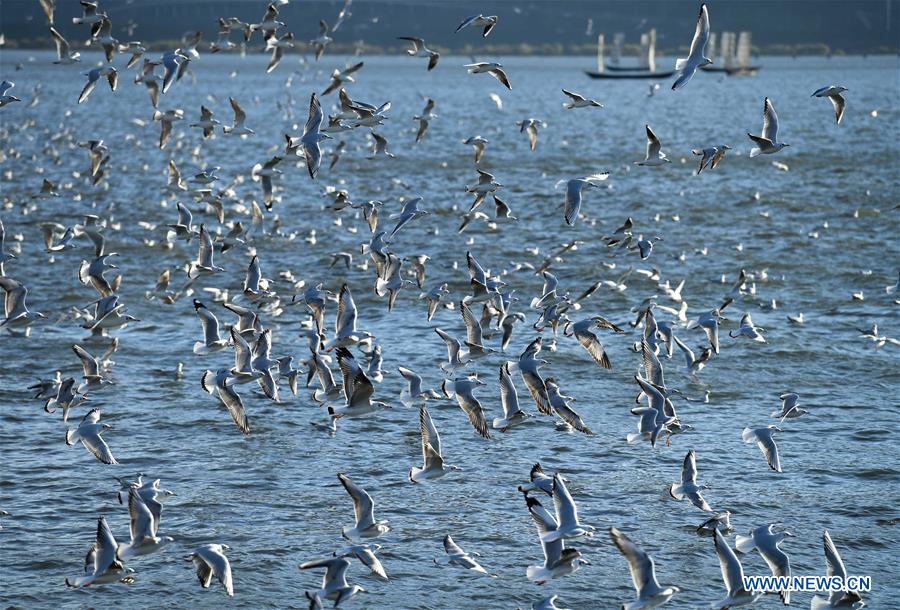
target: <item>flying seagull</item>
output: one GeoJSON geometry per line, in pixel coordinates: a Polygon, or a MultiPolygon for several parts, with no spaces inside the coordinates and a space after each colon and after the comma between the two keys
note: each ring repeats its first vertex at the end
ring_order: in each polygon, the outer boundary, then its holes
{"type": "Polygon", "coordinates": [[[731,150],[731,147],[724,145],[714,147],[708,147],[701,149],[693,149],[692,154],[701,157],[697,173],[698,176],[706,167],[714,169],[724,157],[727,150],[731,150]]]}
{"type": "Polygon", "coordinates": [[[764,101],[764,119],[762,135],[758,136],[753,135],[748,132],[748,137],[757,145],[750,152],[750,158],[755,157],[761,154],[772,154],[777,152],[790,145],[786,143],[777,141],[778,121],[777,115],[773,106],[767,96],[764,101]]]}
{"type": "Polygon", "coordinates": [[[609,527],[609,533],[613,542],[629,563],[629,569],[633,583],[638,595],[638,600],[623,605],[622,610],[645,610],[663,605],[669,601],[681,589],[677,586],[669,585],[665,587],[660,586],[655,574],[655,565],[654,560],[623,533],[615,527],[609,527]]]}
{"type": "Polygon", "coordinates": [[[501,400],[501,404],[503,411],[503,417],[493,419],[493,428],[506,432],[509,428],[524,422],[530,415],[521,410],[519,406],[518,396],[510,371],[510,363],[506,362],[500,367],[499,380],[501,400]]]}
{"type": "Polygon", "coordinates": [[[68,430],[66,434],[66,443],[71,446],[80,441],[97,459],[105,464],[118,464],[113,456],[109,447],[99,433],[112,428],[112,424],[100,424],[100,409],[94,408],[86,414],[77,428],[68,430]]]}
{"type": "Polygon", "coordinates": [[[315,179],[320,167],[321,159],[321,151],[320,142],[325,139],[329,139],[332,137],[320,131],[323,115],[321,105],[315,93],[311,93],[309,112],[303,135],[300,140],[301,145],[303,149],[307,167],[310,178],[315,179]]]}
{"type": "Polygon", "coordinates": [[[494,15],[490,16],[485,16],[481,14],[470,16],[462,21],[455,31],[456,34],[465,27],[469,27],[484,28],[482,36],[487,37],[496,25],[498,21],[498,16],[494,15]]]}
{"type": "Polygon", "coordinates": [[[694,36],[691,45],[688,57],[677,59],[675,69],[681,73],[672,86],[672,90],[677,90],[682,88],[690,81],[697,69],[713,63],[713,61],[705,56],[706,47],[710,37],[710,28],[708,10],[705,3],[701,5],[694,36]]]}
{"type": "Polygon", "coordinates": [[[477,63],[463,65],[468,69],[469,73],[475,74],[482,73],[488,73],[496,79],[508,89],[511,90],[511,86],[508,78],[503,68],[502,64],[494,62],[475,62],[477,63]]]}
{"type": "Polygon", "coordinates": [[[762,592],[749,592],[744,587],[744,573],[743,568],[737,556],[729,546],[723,535],[719,533],[718,529],[713,529],[713,535],[716,553],[719,561],[722,576],[727,592],[726,598],[713,604],[712,608],[719,610],[726,610],[733,607],[751,604],[762,596],[762,592]]]}
{"type": "MultiPolygon", "coordinates": [[[[778,546],[785,537],[793,537],[794,535],[787,531],[775,533],[772,531],[773,525],[769,524],[752,529],[749,536],[737,535],[735,539],[735,548],[742,553],[748,553],[756,549],[768,565],[774,576],[790,579],[791,575],[790,559],[787,554],[783,551],[778,546]]],[[[790,605],[790,590],[781,590],[779,594],[784,604],[790,605]]]]}
{"type": "Polygon", "coordinates": [[[840,125],[845,109],[845,100],[841,93],[848,90],[845,86],[830,85],[816,90],[811,97],[828,97],[832,103],[834,108],[836,124],[840,125]]]}
{"type": "Polygon", "coordinates": [[[645,125],[647,141],[646,151],[644,160],[634,162],[635,165],[644,166],[659,166],[671,162],[661,150],[661,143],[659,139],[652,130],[649,125],[645,125]]]}
{"type": "Polygon", "coordinates": [[[443,457],[440,437],[427,410],[424,406],[419,406],[419,413],[420,431],[423,456],[423,467],[411,467],[408,476],[409,481],[414,484],[439,478],[446,474],[446,469],[458,470],[458,467],[449,465],[445,466],[443,457]]]}
{"type": "Polygon", "coordinates": [[[50,27],[50,31],[56,46],[58,59],[52,63],[57,64],[71,64],[80,61],[80,52],[71,52],[70,46],[66,39],[53,27],[50,27]]]}
{"type": "Polygon", "coordinates": [[[497,578],[496,574],[489,573],[472,557],[480,557],[480,553],[474,553],[470,554],[466,552],[454,542],[450,535],[448,534],[443,537],[443,545],[447,556],[439,559],[434,559],[435,564],[447,563],[460,566],[468,570],[471,570],[491,576],[493,578],[497,578]]]}
{"type": "Polygon", "coordinates": [[[232,575],[230,563],[225,554],[225,550],[230,550],[229,545],[215,544],[205,544],[195,549],[186,559],[194,562],[198,579],[203,588],[209,588],[214,576],[219,580],[228,596],[233,597],[234,593],[232,575]]]}
{"type": "MultiPolygon", "coordinates": [[[[93,69],[83,74],[88,77],[88,81],[79,96],[77,103],[81,104],[88,98],[95,88],[97,83],[101,77],[106,77],[111,91],[115,91],[117,86],[118,74],[116,68],[107,65],[93,69]]],[[[3,96],[3,90],[0,86],[0,96],[3,96]]]]}
{"type": "Polygon", "coordinates": [[[599,188],[599,182],[605,181],[609,176],[609,172],[605,171],[581,178],[571,179],[567,181],[561,181],[557,182],[557,187],[562,184],[566,184],[566,194],[564,215],[565,221],[569,226],[574,226],[577,221],[582,201],[582,194],[585,189],[595,188],[599,188]]]}
{"type": "Polygon", "coordinates": [[[535,565],[526,567],[526,576],[531,580],[539,584],[543,584],[549,580],[570,574],[578,570],[582,563],[588,563],[575,548],[567,547],[564,538],[548,539],[548,535],[553,534],[558,528],[557,520],[536,498],[526,495],[526,505],[535,524],[544,554],[544,565],[535,565]]]}
{"type": "Polygon", "coordinates": [[[94,584],[105,584],[118,582],[129,583],[135,581],[129,574],[134,572],[134,569],[126,568],[117,555],[118,545],[104,517],[100,516],[97,522],[96,542],[91,546],[85,558],[83,575],[72,579],[66,578],[66,585],[70,587],[84,587],[94,584]]]}
{"type": "Polygon", "coordinates": [[[603,105],[595,100],[586,98],[579,94],[562,88],[562,92],[572,101],[563,104],[563,108],[570,109],[588,107],[603,107],[603,105]]]}
{"type": "Polygon", "coordinates": [[[742,432],[742,438],[745,443],[749,443],[756,442],[763,454],[770,468],[776,472],[782,473],[777,445],[774,440],[774,433],[783,431],[774,425],[760,428],[744,428],[742,432]]]}
{"type": "MultiPolygon", "coordinates": [[[[827,598],[816,595],[811,600],[811,610],[825,610],[831,608],[848,608],[852,610],[857,610],[865,606],[858,592],[854,591],[830,591],[827,598]]],[[[829,577],[839,576],[844,583],[848,574],[838,551],[826,529],[823,534],[823,540],[826,563],[826,572],[829,577]]]]}
{"type": "Polygon", "coordinates": [[[428,57],[429,61],[428,62],[427,71],[431,71],[437,64],[440,58],[440,54],[427,48],[424,39],[417,37],[411,37],[404,36],[397,39],[407,41],[411,44],[411,48],[406,51],[409,56],[428,57]]]}
{"type": "Polygon", "coordinates": [[[675,500],[680,500],[686,497],[698,508],[707,512],[713,512],[712,508],[708,504],[701,494],[701,491],[709,487],[705,485],[701,486],[696,483],[697,472],[696,457],[695,451],[691,448],[684,459],[680,484],[670,484],[669,489],[669,493],[675,500]]]}
{"type": "Polygon", "coordinates": [[[322,587],[317,590],[305,590],[305,595],[310,601],[309,608],[318,609],[323,607],[322,600],[328,599],[335,601],[335,608],[342,603],[351,599],[359,592],[367,592],[364,588],[358,585],[349,585],[346,578],[346,572],[350,565],[350,561],[345,556],[339,556],[305,562],[298,567],[302,570],[326,567],[326,572],[323,578],[322,587]]]}
{"type": "Polygon", "coordinates": [[[369,493],[354,483],[349,477],[342,473],[338,473],[337,477],[353,501],[356,520],[354,527],[350,528],[343,527],[340,534],[349,541],[358,538],[371,538],[383,535],[390,529],[386,521],[376,521],[374,517],[374,503],[369,493]]]}

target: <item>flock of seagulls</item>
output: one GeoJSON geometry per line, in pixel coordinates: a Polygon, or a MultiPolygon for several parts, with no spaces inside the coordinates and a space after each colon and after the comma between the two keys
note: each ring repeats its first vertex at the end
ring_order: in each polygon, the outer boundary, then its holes
{"type": "MultiPolygon", "coordinates": [[[[350,252],[335,252],[331,267],[374,271],[373,291],[389,311],[409,305],[399,297],[416,289],[427,306],[428,322],[443,308],[460,312],[454,329],[445,318],[430,339],[434,352],[447,348],[439,389],[428,388],[422,376],[406,366],[386,367],[379,339],[363,329],[350,284],[310,284],[282,274],[277,282],[264,274],[265,240],[256,240],[238,217],[224,220],[235,199],[233,187],[219,188],[218,167],[207,165],[185,180],[174,159],[169,159],[167,192],[176,200],[177,219],[163,228],[167,244],[196,248],[196,257],[177,269],[165,269],[146,298],[162,307],[189,296],[197,319],[192,358],[211,360],[221,353],[234,364],[209,368],[196,381],[229,415],[239,434],[255,434],[244,398],[255,385],[270,402],[281,404],[308,389],[321,418],[312,427],[333,435],[355,418],[375,417],[400,405],[411,411],[410,428],[417,422],[423,461],[407,470],[409,484],[428,485],[460,469],[445,458],[432,406],[456,403],[477,436],[487,442],[497,434],[518,434],[516,427],[552,420],[557,431],[592,436],[590,411],[566,393],[567,380],[549,373],[558,342],[577,341],[585,370],[596,376],[628,364],[612,361],[604,345],[635,333],[635,429],[624,441],[658,447],[686,443],[692,425],[677,414],[674,401],[701,402],[671,385],[675,346],[685,360],[680,370],[694,383],[727,347],[719,340],[727,309],[755,292],[754,276],[742,270],[729,295],[690,319],[682,289],[661,280],[658,271],[631,269],[619,279],[600,281],[578,295],[563,290],[551,267],[577,250],[578,241],[564,244],[540,266],[522,267],[544,280],[543,290],[528,301],[514,295],[512,275],[483,267],[472,251],[466,252],[466,288],[460,296],[449,289],[451,278],[434,279],[429,256],[394,252],[413,228],[439,223],[422,196],[405,199],[397,213],[386,214],[381,201],[353,202],[346,190],[329,186],[327,210],[353,210],[365,219],[370,235],[362,240],[363,264],[350,252]],[[589,298],[599,289],[624,291],[626,277],[638,271],[658,283],[659,292],[633,309],[634,322],[615,324],[589,298]],[[269,321],[294,306],[308,314],[302,331],[309,353],[283,356],[269,321]],[[223,287],[236,268],[230,250],[246,251],[250,259],[237,292],[223,287]],[[393,367],[405,383],[399,398],[385,395],[379,385],[393,367]],[[188,198],[214,214],[197,225],[188,198]],[[489,413],[483,402],[490,393],[498,395],[502,412],[489,413]],[[507,350],[526,332],[525,349],[507,360],[507,350]],[[497,363],[490,383],[473,371],[497,363]]],[[[122,278],[108,245],[116,234],[113,219],[88,214],[79,224],[45,223],[41,228],[46,253],[61,259],[87,241],[94,255],[80,265],[78,279],[97,293],[95,302],[73,314],[94,341],[106,341],[109,347],[99,358],[77,343],[71,347],[82,369],[82,381],[60,374],[28,387],[50,415],[61,410],[64,423],[98,392],[115,393],[112,372],[119,330],[141,321],[129,314],[119,295],[122,278]]],[[[324,158],[323,142],[358,129],[373,139],[373,157],[393,156],[378,129],[388,118],[391,102],[374,104],[351,98],[347,90],[365,64],[334,69],[322,94],[311,92],[302,134],[285,136],[285,150],[253,165],[248,177],[259,184],[261,205],[243,206],[255,229],[279,201],[279,178],[293,161],[315,181],[324,158]],[[335,108],[323,107],[322,98],[338,92],[335,108]]],[[[198,34],[153,60],[140,42],[121,43],[113,37],[112,21],[96,1],[81,0],[83,14],[73,24],[90,28],[90,44],[102,48],[106,62],[90,69],[76,103],[97,104],[92,94],[104,78],[115,95],[120,71],[111,64],[117,54],[130,55],[125,69],[137,69],[136,83],[148,88],[162,151],[187,114],[182,108],[157,108],[200,56],[198,34]]],[[[674,500],[687,499],[697,512],[697,533],[713,535],[709,550],[719,558],[726,596],[713,607],[724,608],[753,603],[762,593],[744,590],[740,556],[757,550],[776,577],[791,575],[790,557],[779,545],[793,535],[768,524],[739,523],[750,532],[728,544],[732,512],[712,508],[727,502],[698,483],[698,450],[688,449],[679,478],[667,491],[674,500]]],[[[591,565],[587,544],[601,530],[582,521],[567,478],[535,464],[518,490],[537,531],[544,563],[522,567],[524,576],[542,585],[591,565]]],[[[119,543],[101,516],[81,574],[65,579],[70,588],[134,582],[139,557],[166,549],[174,538],[160,535],[162,500],[174,494],[142,475],[134,482],[123,481],[118,498],[129,509],[129,541],[119,543]]],[[[351,545],[299,565],[300,570],[325,569],[321,587],[304,592],[311,608],[347,604],[366,589],[348,579],[349,569],[358,561],[377,579],[390,580],[376,540],[392,530],[387,521],[376,519],[373,494],[344,472],[336,476],[352,501],[355,520],[339,532],[351,545]]],[[[650,531],[628,533],[608,526],[609,543],[625,558],[637,599],[622,604],[628,610],[654,608],[677,598],[683,587],[658,583],[654,559],[633,540],[651,540],[650,531]]],[[[258,32],[272,56],[265,73],[273,72],[298,41],[279,18],[285,0],[270,2],[258,23],[245,23],[234,17],[219,18],[219,38],[208,47],[211,53],[231,51],[236,30],[247,44],[258,32]]],[[[15,276],[21,247],[11,251],[0,221],[0,287],[4,292],[4,346],[25,339],[47,316],[28,307],[26,284],[15,276]]],[[[490,141],[477,134],[462,141],[473,148],[477,182],[463,188],[473,199],[459,232],[475,219],[515,223],[511,207],[497,194],[506,187],[481,165],[490,141]],[[491,196],[495,217],[477,210],[491,196]]],[[[760,448],[774,482],[783,469],[774,435],[808,412],[795,392],[784,392],[772,416],[779,424],[743,428],[741,439],[760,448]]],[[[115,429],[94,406],[64,433],[67,446],[82,445],[98,462],[114,466],[115,429]]],[[[236,592],[227,545],[210,541],[188,554],[202,588],[217,580],[228,597],[236,592]]],[[[189,127],[206,139],[255,137],[254,122],[235,97],[229,98],[233,121],[224,125],[205,104],[189,127]]],[[[443,536],[443,552],[433,563],[491,578],[490,559],[460,546],[477,547],[463,529],[443,536]]],[[[613,255],[648,260],[662,237],[638,232],[632,218],[602,241],[613,255]]],[[[677,60],[674,92],[687,86],[698,69],[713,62],[704,55],[710,32],[709,11],[703,4],[687,58],[677,60]]],[[[558,182],[565,188],[563,223],[573,227],[583,217],[583,198],[611,177],[604,171],[558,182]]],[[[765,97],[762,135],[752,135],[751,157],[783,151],[774,105],[765,97]]],[[[80,143],[90,155],[86,181],[97,185],[108,171],[111,146],[96,140],[80,143]]],[[[83,61],[53,23],[54,0],[42,0],[60,66],[83,61]]],[[[322,58],[342,22],[351,17],[348,0],[332,28],[321,19],[318,36],[307,43],[317,61],[322,58]]],[[[656,169],[669,163],[658,135],[646,124],[646,155],[635,165],[656,169]]],[[[765,331],[745,312],[726,337],[766,345],[765,331]]],[[[441,57],[418,36],[400,36],[410,57],[427,58],[427,71],[433,70],[441,57]]],[[[471,74],[489,74],[507,89],[513,89],[505,67],[491,60],[463,65],[471,74]]],[[[725,144],[692,150],[701,159],[696,173],[717,168],[731,147],[725,144]]],[[[858,592],[847,591],[813,599],[813,607],[862,607],[858,592]]],[[[429,97],[416,117],[415,144],[427,136],[437,102],[429,97]]],[[[455,32],[476,27],[486,38],[498,25],[498,15],[465,17],[455,32]]],[[[838,125],[845,111],[844,87],[831,85],[812,94],[832,100],[838,125]]],[[[603,108],[601,102],[564,88],[564,109],[603,108]]],[[[847,574],[828,531],[824,541],[828,574],[847,574]]],[[[543,121],[530,117],[517,123],[535,151],[543,121]]],[[[22,101],[9,93],[15,85],[5,80],[0,87],[0,108],[22,101]]],[[[58,196],[56,184],[45,178],[36,200],[58,196]]],[[[862,335],[883,345],[890,341],[874,327],[862,335]]],[[[554,595],[534,603],[533,608],[556,608],[554,595]]],[[[344,142],[329,161],[333,171],[344,142]]],[[[781,592],[783,604],[790,604],[790,592],[781,592]]]]}

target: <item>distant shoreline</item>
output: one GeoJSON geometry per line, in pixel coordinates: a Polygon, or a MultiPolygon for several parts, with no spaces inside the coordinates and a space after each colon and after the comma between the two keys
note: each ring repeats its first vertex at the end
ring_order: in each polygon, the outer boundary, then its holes
{"type": "MultiPolygon", "coordinates": [[[[434,45],[434,49],[443,55],[485,58],[492,56],[546,56],[550,57],[573,56],[596,57],[596,42],[586,42],[578,45],[557,43],[534,45],[525,43],[513,44],[473,45],[451,48],[434,45]]],[[[751,55],[781,57],[882,56],[900,55],[900,47],[887,47],[881,46],[865,51],[846,52],[842,49],[832,49],[824,43],[794,45],[776,44],[753,47],[751,55]]],[[[328,49],[329,54],[350,55],[388,56],[405,54],[406,45],[388,46],[369,44],[332,43],[328,49]]],[[[14,40],[7,39],[1,50],[54,50],[54,43],[50,38],[14,40]]],[[[169,50],[184,45],[180,40],[161,40],[144,44],[150,52],[169,50]]],[[[659,48],[656,56],[674,57],[685,56],[687,48],[659,48]]],[[[627,63],[638,56],[638,45],[625,45],[622,50],[622,58],[627,63]]],[[[248,54],[266,53],[263,45],[256,44],[246,50],[248,54]]],[[[301,54],[307,51],[305,43],[297,41],[297,47],[287,52],[301,54]]],[[[91,47],[73,45],[71,49],[82,52],[96,50],[91,47]]],[[[202,53],[209,52],[205,41],[198,49],[202,53]]],[[[233,54],[240,51],[234,50],[222,54],[233,54]]]]}

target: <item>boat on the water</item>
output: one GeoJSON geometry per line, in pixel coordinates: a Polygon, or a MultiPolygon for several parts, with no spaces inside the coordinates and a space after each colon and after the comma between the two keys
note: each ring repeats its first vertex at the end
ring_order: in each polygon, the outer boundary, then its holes
{"type": "Polygon", "coordinates": [[[586,74],[592,79],[664,79],[672,76],[676,70],[657,71],[655,60],[656,32],[655,28],[641,35],[641,48],[638,66],[624,66],[619,63],[621,52],[621,45],[625,35],[620,33],[614,34],[613,63],[607,64],[604,60],[604,34],[598,35],[597,59],[597,71],[584,70],[586,74]]]}
{"type": "Polygon", "coordinates": [[[714,73],[723,73],[729,76],[753,76],[760,70],[762,66],[750,64],[752,34],[747,31],[741,31],[736,39],[734,32],[722,32],[719,48],[720,54],[716,59],[716,34],[711,32],[707,50],[707,54],[714,59],[714,64],[700,67],[704,71],[714,73]]]}

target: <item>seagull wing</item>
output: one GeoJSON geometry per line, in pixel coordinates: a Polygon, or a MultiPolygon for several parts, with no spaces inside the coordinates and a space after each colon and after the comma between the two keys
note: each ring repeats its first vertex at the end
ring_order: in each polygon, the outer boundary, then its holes
{"type": "Polygon", "coordinates": [[[764,120],[762,136],[767,139],[772,143],[777,142],[778,120],[777,115],[773,106],[768,97],[766,97],[764,104],[764,120]]]}
{"type": "Polygon", "coordinates": [[[151,512],[139,494],[136,487],[131,487],[129,490],[129,500],[128,504],[129,512],[129,521],[130,533],[132,545],[138,544],[145,538],[152,538],[154,530],[154,519],[151,512]]]}
{"type": "Polygon", "coordinates": [[[552,495],[556,514],[556,518],[559,523],[560,527],[565,526],[571,527],[579,524],[576,505],[564,482],[558,473],[553,476],[553,482],[552,495]]]}
{"type": "Polygon", "coordinates": [[[490,435],[485,417],[484,410],[478,399],[473,396],[471,390],[462,392],[456,390],[456,395],[457,401],[462,410],[466,413],[471,423],[480,436],[489,439],[490,435]]]}
{"type": "Polygon", "coordinates": [[[565,211],[565,222],[572,227],[577,219],[582,200],[582,188],[584,184],[584,180],[574,179],[568,181],[566,190],[565,211]]]}
{"type": "Polygon", "coordinates": [[[99,365],[97,361],[93,356],[80,346],[76,344],[72,348],[75,353],[81,361],[83,369],[84,378],[93,377],[100,377],[99,365]]]}
{"type": "Polygon", "coordinates": [[[509,362],[502,365],[499,374],[499,383],[500,387],[501,403],[504,413],[504,417],[508,419],[512,417],[520,410],[517,392],[509,371],[509,362]]]}
{"type": "Polygon", "coordinates": [[[442,450],[440,437],[426,408],[424,406],[420,408],[420,432],[422,437],[423,451],[426,467],[431,459],[440,458],[442,454],[442,450]]]}
{"type": "Polygon", "coordinates": [[[402,367],[398,367],[398,371],[401,375],[409,384],[409,392],[411,397],[415,397],[422,393],[422,378],[409,369],[402,367]]]}
{"type": "Polygon", "coordinates": [[[508,76],[502,68],[495,68],[488,71],[488,73],[496,79],[508,89],[511,90],[511,85],[509,81],[508,76]]]}
{"type": "Polygon", "coordinates": [[[830,99],[833,105],[835,113],[836,124],[840,124],[842,117],[844,113],[845,105],[845,100],[839,93],[835,93],[829,96],[829,100],[830,99]]]}
{"type": "Polygon", "coordinates": [[[722,575],[729,597],[733,597],[739,592],[743,590],[744,571],[741,564],[734,552],[729,546],[727,542],[715,528],[713,534],[716,552],[720,565],[722,575]]]}
{"type": "Polygon", "coordinates": [[[80,439],[83,445],[100,461],[105,464],[116,464],[118,463],[113,456],[109,447],[97,431],[79,430],[80,439]]]}
{"type": "Polygon", "coordinates": [[[691,449],[687,454],[684,459],[681,477],[682,483],[691,483],[696,484],[697,471],[695,450],[691,449]]]}
{"type": "Polygon", "coordinates": [[[234,116],[234,120],[235,124],[239,124],[243,123],[246,119],[246,114],[235,98],[229,97],[229,102],[233,110],[234,116]]]}
{"type": "Polygon", "coordinates": [[[585,330],[575,332],[575,336],[578,341],[585,349],[598,365],[603,368],[610,369],[611,365],[609,358],[597,336],[592,331],[585,330]]]}
{"type": "Polygon", "coordinates": [[[624,534],[614,527],[610,527],[609,532],[613,542],[629,563],[629,568],[633,583],[640,599],[653,596],[661,588],[656,578],[654,562],[650,556],[636,545],[624,534]]]}
{"type": "Polygon", "coordinates": [[[649,125],[645,125],[647,140],[646,155],[647,159],[653,159],[658,158],[661,147],[660,141],[652,130],[649,125]]]}
{"type": "Polygon", "coordinates": [[[771,433],[761,435],[757,434],[757,443],[767,461],[767,462],[771,469],[777,472],[782,472],[777,446],[773,436],[771,433]]]}
{"type": "Polygon", "coordinates": [[[242,400],[232,387],[227,386],[223,383],[218,386],[218,395],[223,404],[229,412],[233,420],[243,434],[250,434],[250,429],[249,423],[242,400]]]}
{"type": "Polygon", "coordinates": [[[827,530],[824,531],[823,538],[824,550],[828,576],[838,576],[845,580],[847,576],[846,570],[841,558],[827,530]]]}
{"type": "Polygon", "coordinates": [[[104,517],[99,517],[97,528],[94,558],[94,575],[99,576],[105,573],[113,563],[117,562],[116,555],[118,545],[104,517]]]}
{"type": "Polygon", "coordinates": [[[482,334],[482,328],[478,319],[476,319],[470,308],[466,305],[464,301],[460,301],[459,306],[460,311],[467,330],[467,344],[481,346],[483,341],[482,334]]]}
{"type": "Polygon", "coordinates": [[[361,528],[369,527],[375,523],[374,516],[374,503],[369,493],[357,485],[348,477],[342,473],[338,473],[338,478],[353,501],[355,517],[356,517],[356,527],[361,528]]]}
{"type": "Polygon", "coordinates": [[[710,35],[710,27],[708,11],[705,3],[701,5],[695,32],[690,49],[689,57],[696,61],[703,57],[710,35]]]}

